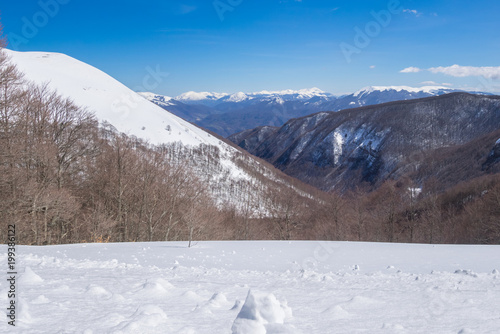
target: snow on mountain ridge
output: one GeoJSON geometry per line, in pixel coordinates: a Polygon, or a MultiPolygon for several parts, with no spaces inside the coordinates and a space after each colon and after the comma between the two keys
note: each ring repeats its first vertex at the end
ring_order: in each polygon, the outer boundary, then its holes
{"type": "Polygon", "coordinates": [[[178,96],[174,99],[181,101],[190,101],[211,100],[217,100],[224,97],[230,95],[226,93],[206,92],[199,92],[189,91],[178,96]]]}
{"type": "Polygon", "coordinates": [[[209,92],[196,92],[192,91],[184,93],[176,97],[175,100],[182,101],[190,101],[192,102],[208,100],[209,101],[224,100],[224,102],[240,102],[255,98],[265,98],[277,96],[294,96],[298,99],[309,99],[313,97],[319,96],[321,97],[330,96],[331,94],[325,92],[318,88],[314,87],[314,88],[295,90],[287,89],[289,90],[273,91],[264,90],[257,92],[253,92],[249,93],[239,92],[233,94],[209,92]]]}
{"type": "Polygon", "coordinates": [[[418,88],[407,86],[369,86],[361,89],[355,92],[353,96],[357,97],[361,95],[378,91],[382,92],[383,91],[394,90],[398,92],[407,91],[413,93],[418,93],[420,92],[425,93],[432,94],[440,90],[453,90],[448,87],[440,86],[423,86],[418,88]]]}
{"type": "Polygon", "coordinates": [[[241,102],[252,98],[248,96],[248,95],[242,92],[240,92],[230,95],[226,101],[229,102],[241,102]]]}
{"type": "Polygon", "coordinates": [[[258,92],[251,93],[248,95],[297,95],[310,98],[316,96],[324,96],[329,94],[316,87],[312,87],[314,88],[295,90],[290,90],[292,89],[277,91],[269,91],[265,90],[258,92]]]}

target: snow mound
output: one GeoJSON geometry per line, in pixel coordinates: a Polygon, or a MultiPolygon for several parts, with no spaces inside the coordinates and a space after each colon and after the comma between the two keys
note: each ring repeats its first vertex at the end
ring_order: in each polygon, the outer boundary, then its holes
{"type": "Polygon", "coordinates": [[[459,269],[455,271],[455,275],[456,274],[468,276],[474,277],[478,277],[473,271],[469,270],[463,270],[459,269]]]}
{"type": "Polygon", "coordinates": [[[286,303],[280,303],[273,294],[254,292],[250,290],[243,306],[236,318],[231,329],[233,334],[255,334],[278,333],[293,333],[293,328],[288,326],[284,326],[284,322],[286,318],[291,318],[292,314],[291,310],[286,303]]]}
{"type": "Polygon", "coordinates": [[[346,319],[350,316],[349,312],[348,312],[338,305],[337,305],[330,307],[323,311],[322,313],[326,315],[330,318],[334,320],[346,319]]]}
{"type": "Polygon", "coordinates": [[[124,321],[117,326],[117,333],[147,333],[152,332],[154,328],[159,328],[166,322],[168,318],[164,311],[160,307],[156,305],[144,305],[139,307],[129,319],[124,321]]]}
{"type": "Polygon", "coordinates": [[[86,293],[92,296],[99,297],[107,297],[111,296],[111,293],[104,288],[100,286],[92,284],[91,284],[87,287],[86,292],[86,293]]]}
{"type": "Polygon", "coordinates": [[[164,284],[160,283],[156,280],[148,280],[143,284],[141,288],[137,293],[138,294],[145,297],[146,298],[162,298],[168,294],[168,290],[167,292],[168,286],[166,289],[164,284]]]}
{"type": "Polygon", "coordinates": [[[29,267],[26,267],[24,273],[20,276],[19,281],[22,284],[38,284],[44,282],[44,280],[38,275],[29,267]]]}
{"type": "Polygon", "coordinates": [[[204,298],[200,296],[195,292],[190,290],[182,294],[183,297],[189,300],[198,301],[200,301],[204,298]]]}
{"type": "Polygon", "coordinates": [[[33,319],[31,315],[30,310],[28,304],[28,302],[22,298],[18,298],[18,319],[21,325],[32,323],[33,319]]]}
{"type": "Polygon", "coordinates": [[[210,299],[208,303],[210,303],[208,304],[215,307],[219,307],[223,306],[228,303],[228,301],[226,297],[223,293],[215,293],[210,299]]]}

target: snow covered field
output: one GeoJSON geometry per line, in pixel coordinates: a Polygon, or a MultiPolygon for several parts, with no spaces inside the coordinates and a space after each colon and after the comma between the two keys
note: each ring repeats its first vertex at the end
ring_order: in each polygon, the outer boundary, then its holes
{"type": "MultiPolygon", "coordinates": [[[[244,333],[500,333],[500,246],[459,246],[324,242],[270,242],[200,242],[190,249],[185,242],[106,244],[86,244],[38,247],[17,246],[17,260],[20,274],[17,279],[18,303],[18,321],[15,329],[8,325],[5,318],[0,324],[0,333],[199,333],[203,334],[244,333]]],[[[0,304],[7,308],[7,282],[5,278],[0,280],[0,304]]],[[[0,262],[7,264],[6,253],[1,253],[0,262]]]]}

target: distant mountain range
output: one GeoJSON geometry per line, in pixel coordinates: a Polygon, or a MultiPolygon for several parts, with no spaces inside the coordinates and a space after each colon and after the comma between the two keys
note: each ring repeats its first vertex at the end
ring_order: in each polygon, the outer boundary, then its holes
{"type": "MultiPolygon", "coordinates": [[[[416,185],[421,186],[432,177],[444,188],[465,180],[500,170],[500,96],[475,95],[466,93],[454,93],[407,101],[400,101],[345,110],[334,113],[322,112],[289,121],[281,127],[270,127],[266,126],[244,131],[229,137],[233,142],[257,156],[263,158],[288,174],[327,191],[334,189],[352,189],[363,184],[370,187],[375,187],[390,178],[397,179],[407,175],[416,185]]],[[[367,96],[374,93],[363,91],[355,94],[349,98],[367,96]]],[[[380,96],[383,92],[377,90],[376,94],[380,96]]],[[[397,90],[392,90],[391,94],[396,94],[397,90]]]]}
{"type": "Polygon", "coordinates": [[[417,88],[402,86],[374,86],[364,88],[354,93],[336,97],[317,88],[299,90],[265,91],[250,93],[241,92],[233,94],[202,92],[190,92],[182,94],[174,98],[150,93],[140,93],[144,97],[176,115],[225,137],[235,133],[260,126],[280,126],[292,118],[301,117],[322,111],[334,111],[401,100],[405,100],[442,95],[459,91],[451,88],[436,86],[428,86],[417,88]]]}

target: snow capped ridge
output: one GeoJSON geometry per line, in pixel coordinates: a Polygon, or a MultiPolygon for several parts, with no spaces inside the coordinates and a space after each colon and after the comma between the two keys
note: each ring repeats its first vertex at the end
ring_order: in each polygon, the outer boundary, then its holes
{"type": "Polygon", "coordinates": [[[278,104],[282,105],[283,104],[285,103],[284,99],[281,96],[277,95],[279,96],[275,96],[271,98],[269,103],[278,104]]]}
{"type": "Polygon", "coordinates": [[[327,97],[332,95],[323,91],[319,88],[313,87],[313,88],[294,90],[290,89],[278,91],[272,91],[264,90],[257,92],[253,92],[247,93],[243,92],[239,92],[231,94],[211,92],[196,92],[192,91],[184,93],[174,98],[176,100],[184,102],[188,102],[215,101],[220,100],[220,102],[240,102],[248,100],[260,98],[260,99],[271,98],[278,96],[282,96],[293,99],[304,100],[316,97],[327,97]]]}
{"type": "Polygon", "coordinates": [[[238,92],[229,96],[226,101],[229,102],[241,102],[253,98],[251,97],[250,97],[246,94],[242,92],[238,92]]]}
{"type": "Polygon", "coordinates": [[[440,90],[454,90],[449,87],[439,86],[423,86],[418,88],[407,86],[369,86],[361,89],[352,94],[356,97],[366,94],[378,91],[381,92],[385,91],[394,90],[398,92],[405,91],[413,93],[417,93],[421,92],[424,93],[433,94],[440,90]]]}
{"type": "Polygon", "coordinates": [[[329,93],[327,93],[316,87],[314,87],[309,89],[291,90],[292,89],[277,91],[269,91],[265,90],[258,92],[251,93],[251,95],[299,95],[311,97],[318,96],[323,96],[329,93]]]}
{"type": "Polygon", "coordinates": [[[173,100],[173,97],[166,96],[157,94],[150,92],[138,92],[138,94],[142,96],[148,100],[160,100],[164,102],[167,102],[173,100]]]}
{"type": "Polygon", "coordinates": [[[230,95],[226,93],[206,92],[199,92],[189,91],[178,96],[174,98],[179,101],[190,101],[211,100],[217,100],[224,97],[230,95]]]}

